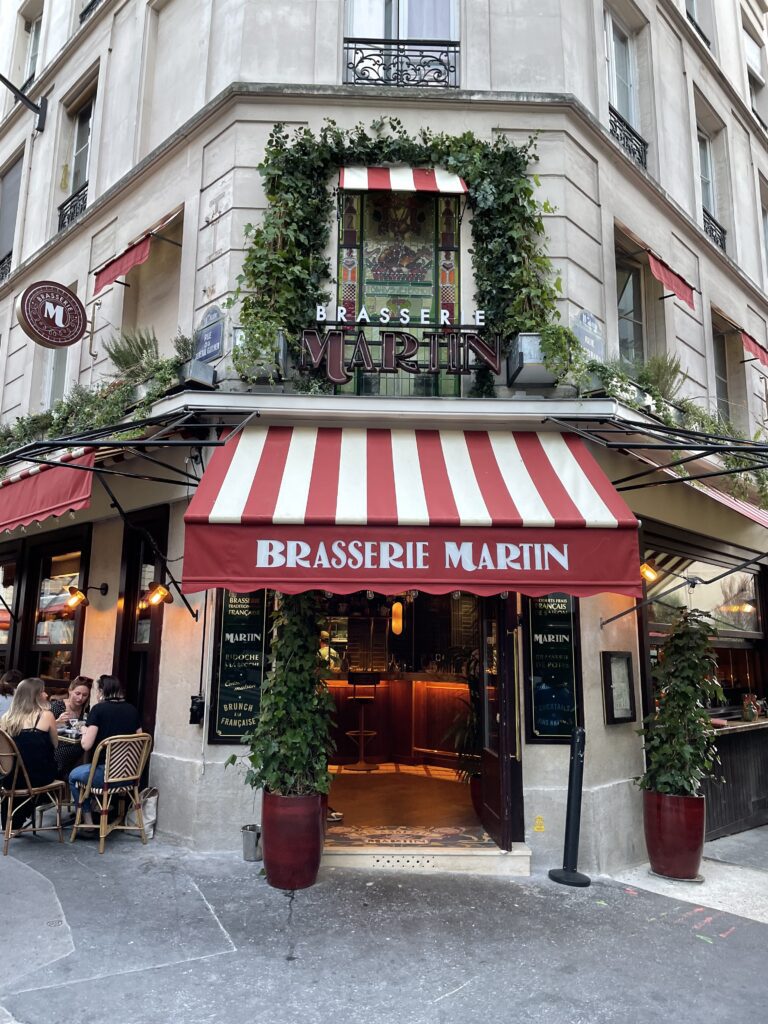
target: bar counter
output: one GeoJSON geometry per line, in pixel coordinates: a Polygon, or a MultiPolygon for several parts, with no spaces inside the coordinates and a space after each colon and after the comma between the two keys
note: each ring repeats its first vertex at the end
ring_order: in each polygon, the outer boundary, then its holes
{"type": "MultiPolygon", "coordinates": [[[[365,708],[365,728],[376,731],[376,736],[366,739],[366,760],[375,763],[392,762],[408,764],[430,764],[452,767],[456,765],[456,755],[447,736],[457,715],[465,711],[470,691],[465,678],[452,673],[425,671],[420,672],[378,673],[379,683],[375,686],[358,685],[353,689],[356,696],[374,698],[365,708]]],[[[345,676],[334,674],[325,679],[336,706],[336,726],[334,730],[336,753],[333,758],[334,763],[350,763],[357,760],[357,744],[346,734],[358,727],[358,707],[352,702],[353,688],[345,676]]]]}
{"type": "Polygon", "coordinates": [[[702,788],[707,799],[706,820],[706,839],[709,840],[768,824],[768,719],[760,718],[752,722],[734,720],[716,729],[717,747],[722,764],[720,772],[726,781],[722,785],[707,779],[702,788]]]}

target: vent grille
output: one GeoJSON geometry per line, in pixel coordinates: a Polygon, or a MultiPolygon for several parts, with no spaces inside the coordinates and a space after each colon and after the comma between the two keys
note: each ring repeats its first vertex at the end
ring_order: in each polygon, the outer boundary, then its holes
{"type": "Polygon", "coordinates": [[[435,869],[437,865],[435,856],[431,855],[407,854],[382,854],[373,856],[373,867],[381,869],[435,869]]]}

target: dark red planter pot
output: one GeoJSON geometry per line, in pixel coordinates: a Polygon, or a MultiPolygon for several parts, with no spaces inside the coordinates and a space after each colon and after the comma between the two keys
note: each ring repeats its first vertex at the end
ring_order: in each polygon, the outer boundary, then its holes
{"type": "Polygon", "coordinates": [[[323,845],[322,797],[319,793],[303,796],[279,796],[265,791],[263,796],[262,819],[262,843],[263,859],[267,883],[274,887],[287,890],[306,888],[315,883],[319,869],[323,845]]]}
{"type": "Polygon", "coordinates": [[[646,844],[652,871],[657,874],[678,879],[694,879],[698,876],[703,850],[705,830],[705,797],[675,796],[645,790],[643,794],[644,826],[646,844]]]}

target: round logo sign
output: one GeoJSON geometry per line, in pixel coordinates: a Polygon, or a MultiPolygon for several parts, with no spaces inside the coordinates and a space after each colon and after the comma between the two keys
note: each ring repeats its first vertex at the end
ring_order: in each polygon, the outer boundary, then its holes
{"type": "Polygon", "coordinates": [[[70,290],[56,282],[43,281],[32,284],[19,297],[16,304],[16,314],[18,321],[25,333],[41,346],[54,349],[73,345],[83,337],[87,327],[86,311],[80,299],[70,290]]]}

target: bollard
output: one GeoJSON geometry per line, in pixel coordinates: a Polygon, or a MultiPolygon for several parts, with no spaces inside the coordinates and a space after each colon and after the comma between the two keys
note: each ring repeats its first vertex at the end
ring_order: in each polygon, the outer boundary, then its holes
{"type": "Polygon", "coordinates": [[[246,861],[256,861],[262,859],[261,844],[261,826],[257,824],[252,824],[241,827],[241,831],[243,842],[243,859],[246,861]]]}
{"type": "Polygon", "coordinates": [[[579,839],[585,741],[585,730],[581,727],[576,727],[572,731],[566,818],[563,864],[563,869],[551,869],[548,874],[551,879],[562,884],[578,887],[588,887],[591,882],[590,877],[577,871],[579,839]]]}

